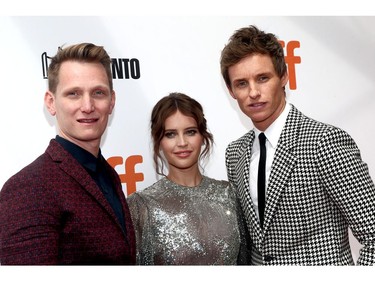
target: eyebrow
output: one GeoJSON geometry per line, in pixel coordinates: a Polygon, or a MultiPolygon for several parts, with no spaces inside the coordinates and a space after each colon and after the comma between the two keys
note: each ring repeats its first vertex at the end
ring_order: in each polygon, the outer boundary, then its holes
{"type": "MultiPolygon", "coordinates": [[[[183,130],[187,130],[196,129],[198,130],[198,127],[196,126],[191,126],[193,127],[188,127],[183,129],[183,130]]],[[[165,128],[165,131],[177,131],[177,129],[176,129],[172,128],[174,129],[169,129],[165,128]]]]}

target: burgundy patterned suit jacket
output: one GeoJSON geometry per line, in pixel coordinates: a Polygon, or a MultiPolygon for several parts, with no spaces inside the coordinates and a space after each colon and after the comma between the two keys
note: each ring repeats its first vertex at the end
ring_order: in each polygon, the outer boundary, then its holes
{"type": "Polygon", "coordinates": [[[94,181],[82,166],[65,149],[52,139],[45,153],[12,177],[6,182],[0,192],[0,261],[2,265],[13,264],[135,264],[135,240],[134,231],[129,211],[119,178],[115,170],[111,169],[111,175],[114,182],[122,204],[126,222],[126,235],[123,231],[112,208],[94,181]]]}

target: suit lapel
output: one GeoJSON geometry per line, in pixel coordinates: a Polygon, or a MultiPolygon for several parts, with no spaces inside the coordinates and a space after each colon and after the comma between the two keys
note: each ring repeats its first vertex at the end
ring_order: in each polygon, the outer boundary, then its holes
{"type": "Polygon", "coordinates": [[[96,201],[106,210],[117,224],[121,227],[115,214],[112,208],[99,188],[86,170],[78,163],[76,159],[72,156],[65,150],[53,139],[47,149],[47,153],[52,157],[53,161],[60,163],[59,167],[67,174],[76,180],[79,186],[87,191],[92,197],[96,201]]]}
{"type": "Polygon", "coordinates": [[[266,232],[271,222],[273,216],[277,208],[282,192],[287,184],[291,173],[293,171],[297,159],[293,152],[294,147],[298,138],[301,116],[300,112],[293,106],[288,116],[280,137],[272,164],[270,177],[268,182],[265,213],[264,228],[264,232],[266,232]]]}
{"type": "Polygon", "coordinates": [[[254,209],[254,205],[250,193],[250,179],[249,181],[250,173],[250,166],[251,154],[252,146],[254,141],[255,135],[254,131],[250,131],[248,137],[244,143],[243,142],[240,151],[240,155],[237,162],[235,170],[238,171],[238,180],[237,184],[239,196],[243,200],[242,202],[243,208],[247,221],[251,226],[254,231],[249,232],[251,233],[255,233],[256,238],[255,240],[253,236],[253,240],[257,245],[257,247],[260,247],[259,243],[262,241],[263,234],[257,217],[254,209]]]}

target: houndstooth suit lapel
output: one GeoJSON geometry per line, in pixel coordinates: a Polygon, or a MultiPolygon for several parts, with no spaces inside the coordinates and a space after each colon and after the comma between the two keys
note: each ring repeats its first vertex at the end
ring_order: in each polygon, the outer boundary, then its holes
{"type": "Polygon", "coordinates": [[[287,185],[295,165],[297,159],[292,149],[295,147],[299,132],[300,125],[299,121],[301,117],[296,109],[292,104],[292,108],[288,116],[280,137],[276,150],[271,169],[271,173],[268,182],[266,198],[266,202],[264,224],[264,232],[265,234],[272,220],[272,218],[277,209],[283,191],[287,185]]]}
{"type": "Polygon", "coordinates": [[[247,138],[246,142],[242,143],[242,147],[240,149],[241,152],[235,170],[238,171],[237,183],[239,195],[242,200],[243,207],[243,208],[247,222],[255,231],[250,233],[255,233],[256,237],[252,237],[252,239],[258,247],[263,239],[263,233],[258,219],[255,212],[254,208],[254,204],[251,198],[250,191],[250,179],[249,181],[250,173],[250,169],[251,151],[252,147],[255,137],[254,131],[250,131],[247,138]]]}

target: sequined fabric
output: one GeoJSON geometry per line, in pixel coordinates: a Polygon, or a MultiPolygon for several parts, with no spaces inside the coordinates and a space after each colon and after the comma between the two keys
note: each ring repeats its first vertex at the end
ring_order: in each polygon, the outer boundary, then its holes
{"type": "MultiPolygon", "coordinates": [[[[196,187],[188,187],[177,185],[164,177],[151,186],[141,191],[134,193],[128,197],[128,203],[136,232],[137,252],[137,264],[150,265],[225,265],[236,264],[240,250],[243,226],[234,190],[228,182],[215,180],[204,176],[201,184],[196,187]]],[[[242,248],[247,248],[245,244],[242,248]]]]}

